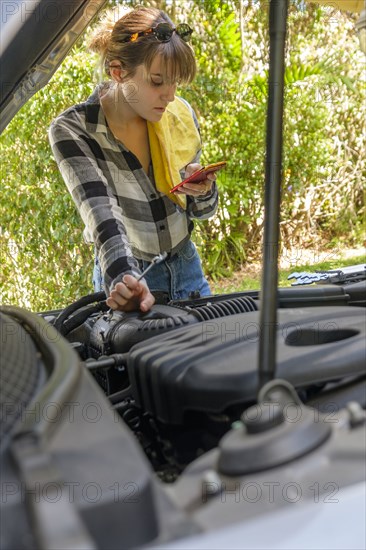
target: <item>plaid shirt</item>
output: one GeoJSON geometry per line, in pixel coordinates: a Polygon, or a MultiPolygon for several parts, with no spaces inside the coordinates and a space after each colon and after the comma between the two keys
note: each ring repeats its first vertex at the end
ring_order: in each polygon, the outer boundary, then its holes
{"type": "MultiPolygon", "coordinates": [[[[115,139],[108,126],[99,102],[99,95],[97,90],[86,102],[73,106],[55,119],[49,128],[49,139],[57,164],[85,225],[84,235],[87,242],[94,242],[108,292],[127,272],[136,276],[140,274],[137,258],[149,261],[156,255],[166,251],[171,255],[177,254],[188,240],[193,229],[192,219],[207,219],[216,212],[218,197],[216,184],[211,195],[199,198],[187,197],[187,209],[184,210],[155,188],[152,165],[148,176],[135,155],[124,147],[122,143],[115,139]]],[[[192,109],[192,115],[198,127],[197,121],[192,109]]],[[[191,161],[197,162],[199,154],[191,161]]]]}

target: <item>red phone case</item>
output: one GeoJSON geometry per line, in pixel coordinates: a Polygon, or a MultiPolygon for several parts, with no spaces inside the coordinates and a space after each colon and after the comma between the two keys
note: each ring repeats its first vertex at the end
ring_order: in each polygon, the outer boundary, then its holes
{"type": "Polygon", "coordinates": [[[174,192],[186,183],[199,183],[205,180],[208,174],[215,172],[225,167],[227,161],[222,161],[217,163],[211,164],[201,168],[182,181],[177,185],[170,190],[170,194],[174,192]]]}

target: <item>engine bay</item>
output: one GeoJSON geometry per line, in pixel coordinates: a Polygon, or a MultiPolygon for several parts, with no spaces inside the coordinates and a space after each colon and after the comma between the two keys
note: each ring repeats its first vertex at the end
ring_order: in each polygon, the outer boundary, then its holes
{"type": "MultiPolygon", "coordinates": [[[[255,291],[158,304],[146,315],[138,312],[126,313],[109,311],[103,299],[98,296],[84,298],[52,318],[48,318],[74,348],[108,398],[113,408],[135,435],[155,471],[163,482],[174,482],[189,464],[218,445],[220,440],[241,417],[244,411],[256,403],[258,386],[258,344],[260,336],[259,310],[261,306],[260,293],[255,291]]],[[[275,328],[277,345],[277,376],[292,383],[302,401],[331,416],[350,400],[355,399],[365,407],[363,396],[365,385],[363,352],[365,339],[364,310],[364,281],[342,285],[324,285],[307,288],[283,288],[278,291],[278,323],[275,328]]]]}
{"type": "MultiPolygon", "coordinates": [[[[278,290],[277,324],[274,328],[277,353],[275,378],[262,386],[259,382],[258,361],[261,297],[256,291],[156,304],[148,314],[109,311],[103,294],[86,296],[62,310],[35,314],[10,306],[1,307],[0,318],[3,341],[2,366],[2,433],[1,451],[3,486],[1,513],[7,527],[1,534],[3,550],[75,547],[75,535],[85,548],[179,548],[179,539],[193,537],[192,548],[218,529],[240,528],[249,533],[253,521],[266,524],[254,536],[258,548],[274,510],[284,535],[289,536],[288,519],[295,502],[300,514],[313,514],[330,503],[343,502],[357,515],[364,501],[364,470],[366,417],[365,334],[366,281],[278,290]]],[[[296,531],[301,534],[307,523],[301,520],[296,531]]],[[[209,538],[207,549],[218,543],[209,538]]],[[[281,548],[290,546],[280,537],[281,548]]],[[[356,539],[362,537],[356,525],[356,539]]]]}

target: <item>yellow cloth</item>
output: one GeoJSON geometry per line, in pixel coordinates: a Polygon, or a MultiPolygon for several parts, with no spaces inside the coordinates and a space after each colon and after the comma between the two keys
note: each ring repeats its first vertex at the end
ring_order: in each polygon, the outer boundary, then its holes
{"type": "Polygon", "coordinates": [[[181,207],[186,208],[186,196],[168,192],[182,180],[180,173],[181,170],[194,159],[201,147],[200,136],[194,121],[190,107],[180,98],[176,98],[167,108],[160,121],[156,123],[147,122],[155,182],[157,189],[165,194],[174,202],[180,205],[181,207]]]}

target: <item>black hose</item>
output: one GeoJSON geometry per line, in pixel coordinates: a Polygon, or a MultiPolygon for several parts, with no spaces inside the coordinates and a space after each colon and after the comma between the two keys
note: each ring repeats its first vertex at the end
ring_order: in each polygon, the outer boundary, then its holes
{"type": "Polygon", "coordinates": [[[128,387],[115,393],[111,394],[107,396],[112,405],[116,405],[120,403],[125,399],[132,396],[131,386],[128,386],[128,387]]]}
{"type": "Polygon", "coordinates": [[[101,311],[106,307],[103,302],[105,301],[106,295],[104,291],[101,291],[90,295],[84,296],[75,302],[66,307],[58,316],[55,321],[53,326],[57,330],[63,335],[65,321],[76,311],[92,303],[98,302],[98,303],[102,302],[99,310],[101,311]]]}
{"type": "Polygon", "coordinates": [[[75,329],[80,326],[91,316],[95,313],[106,311],[109,309],[105,302],[101,302],[97,304],[89,304],[73,315],[68,319],[65,320],[61,328],[63,336],[66,336],[75,329]]]}
{"type": "Polygon", "coordinates": [[[88,370],[93,371],[103,369],[108,369],[112,367],[116,367],[121,366],[126,364],[128,356],[128,353],[118,353],[120,354],[115,354],[108,356],[99,357],[101,358],[95,360],[91,359],[87,359],[85,362],[85,366],[86,366],[88,370]]]}
{"type": "Polygon", "coordinates": [[[239,297],[198,307],[190,312],[200,321],[206,321],[236,314],[249,312],[258,310],[257,304],[255,300],[247,295],[239,297]]]}

